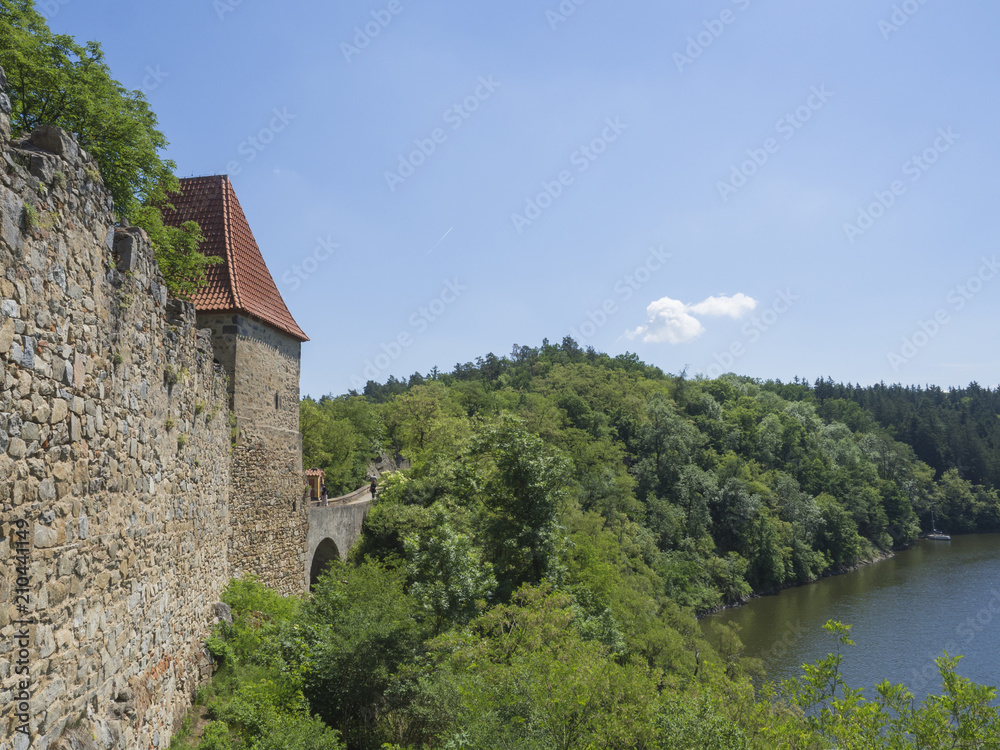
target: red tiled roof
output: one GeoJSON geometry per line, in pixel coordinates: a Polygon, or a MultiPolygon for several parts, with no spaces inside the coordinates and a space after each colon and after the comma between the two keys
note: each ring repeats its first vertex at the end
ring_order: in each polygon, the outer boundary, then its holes
{"type": "Polygon", "coordinates": [[[192,298],[196,309],[203,312],[240,312],[267,324],[301,341],[310,340],[295,321],[284,302],[264,261],[228,176],[180,178],[181,193],[170,197],[175,211],[164,210],[164,223],[177,227],[186,221],[193,220],[199,224],[205,238],[199,250],[204,254],[223,258],[226,262],[207,267],[207,285],[192,298]]]}
{"type": "Polygon", "coordinates": [[[306,476],[325,476],[325,472],[322,469],[314,468],[313,469],[309,469],[305,471],[306,476]]]}

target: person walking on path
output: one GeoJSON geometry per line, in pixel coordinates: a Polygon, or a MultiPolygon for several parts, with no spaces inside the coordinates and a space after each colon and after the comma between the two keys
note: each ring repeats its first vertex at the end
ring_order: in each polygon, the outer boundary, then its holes
{"type": "Polygon", "coordinates": [[[377,490],[377,479],[373,476],[371,480],[370,488],[370,492],[372,500],[374,500],[376,496],[377,490]]]}

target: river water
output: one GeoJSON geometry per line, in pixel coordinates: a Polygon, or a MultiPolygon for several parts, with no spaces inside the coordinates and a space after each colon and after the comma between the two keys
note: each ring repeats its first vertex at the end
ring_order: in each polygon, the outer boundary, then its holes
{"type": "Polygon", "coordinates": [[[739,625],[746,655],[763,659],[768,679],[777,681],[802,675],[801,664],[816,661],[835,649],[833,638],[821,626],[830,619],[853,625],[851,636],[857,645],[845,648],[842,670],[849,686],[866,688],[866,695],[872,697],[871,687],[883,679],[905,684],[918,698],[941,691],[940,680],[933,660],[947,650],[950,655],[963,655],[957,673],[982,684],[1000,685],[1000,534],[955,537],[951,542],[920,541],[911,549],[897,553],[893,558],[844,574],[753,600],[745,605],[702,618],[703,628],[716,621],[739,625]]]}

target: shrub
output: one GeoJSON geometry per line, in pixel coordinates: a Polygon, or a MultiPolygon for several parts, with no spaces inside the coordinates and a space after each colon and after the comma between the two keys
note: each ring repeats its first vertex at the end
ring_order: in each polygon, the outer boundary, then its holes
{"type": "Polygon", "coordinates": [[[30,204],[25,204],[23,210],[25,231],[31,231],[39,227],[40,220],[38,211],[34,205],[30,204]]]}

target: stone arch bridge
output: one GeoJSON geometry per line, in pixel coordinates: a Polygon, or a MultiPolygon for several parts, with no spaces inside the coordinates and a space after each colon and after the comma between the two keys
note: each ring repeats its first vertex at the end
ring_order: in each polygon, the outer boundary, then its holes
{"type": "Polygon", "coordinates": [[[371,505],[371,494],[367,485],[347,495],[329,499],[326,506],[314,504],[310,506],[307,545],[307,588],[312,586],[331,561],[338,557],[345,558],[349,550],[360,537],[365,518],[371,505]]]}

